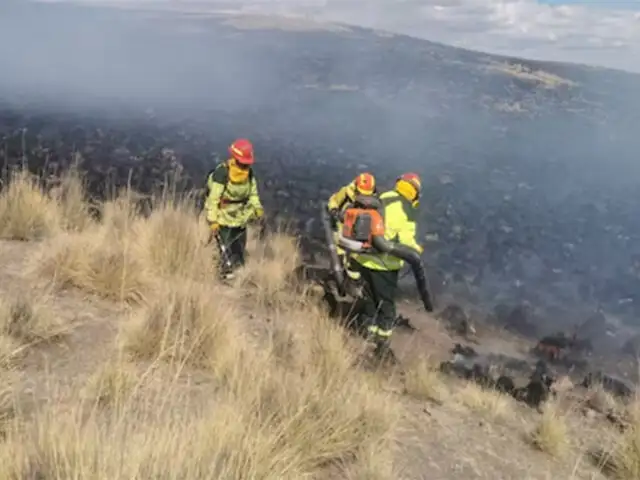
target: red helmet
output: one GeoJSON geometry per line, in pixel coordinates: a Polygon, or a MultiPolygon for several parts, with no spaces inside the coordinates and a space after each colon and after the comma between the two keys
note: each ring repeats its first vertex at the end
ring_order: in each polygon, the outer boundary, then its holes
{"type": "Polygon", "coordinates": [[[366,172],[358,175],[354,180],[354,184],[357,192],[364,195],[373,195],[376,190],[376,184],[375,177],[370,173],[366,172]]]}
{"type": "Polygon", "coordinates": [[[241,138],[236,140],[231,144],[229,148],[229,152],[232,158],[236,160],[239,164],[246,165],[250,165],[254,163],[254,154],[253,147],[251,143],[248,139],[241,138]]]}

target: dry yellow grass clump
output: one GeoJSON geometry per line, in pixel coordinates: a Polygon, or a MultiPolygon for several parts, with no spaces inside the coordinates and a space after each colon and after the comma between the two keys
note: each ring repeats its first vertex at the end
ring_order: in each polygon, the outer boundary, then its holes
{"type": "Polygon", "coordinates": [[[467,383],[455,394],[460,404],[482,415],[487,419],[492,420],[505,420],[513,418],[515,414],[512,398],[495,390],[485,388],[475,383],[467,383]]]}
{"type": "Polygon", "coordinates": [[[561,410],[557,404],[551,403],[545,406],[542,415],[538,424],[532,433],[531,439],[533,443],[538,449],[556,457],[562,457],[568,452],[570,445],[569,434],[566,416],[561,410]]]}
{"type": "Polygon", "coordinates": [[[624,407],[625,427],[624,431],[617,435],[611,445],[600,445],[599,450],[595,453],[597,458],[604,468],[610,472],[616,478],[620,480],[630,480],[640,478],[640,402],[637,398],[624,407]]]}
{"type": "MultiPolygon", "coordinates": [[[[317,475],[377,478],[393,478],[392,449],[402,405],[357,369],[357,359],[344,332],[319,309],[294,277],[300,259],[295,239],[277,231],[261,242],[252,237],[249,260],[232,288],[215,281],[215,249],[206,243],[207,229],[187,199],[161,195],[151,200],[151,212],[143,216],[131,191],[122,191],[113,199],[97,206],[101,220],[90,219],[79,174],[68,174],[54,192],[40,189],[26,173],[19,173],[0,196],[0,220],[12,220],[3,231],[5,238],[40,239],[37,254],[28,259],[27,274],[38,285],[49,285],[57,289],[75,289],[127,307],[120,316],[108,359],[87,375],[80,374],[55,392],[40,397],[33,411],[19,415],[9,414],[7,397],[0,393],[0,420],[7,437],[0,444],[1,478],[172,478],[299,479],[317,475]]],[[[2,336],[17,345],[51,337],[57,330],[54,316],[32,297],[1,305],[0,313],[2,336]]]]}
{"type": "Polygon", "coordinates": [[[411,396],[420,400],[428,400],[437,402],[441,402],[447,398],[449,392],[440,373],[437,369],[437,365],[426,358],[419,358],[407,366],[405,376],[405,385],[406,393],[411,396]]]}

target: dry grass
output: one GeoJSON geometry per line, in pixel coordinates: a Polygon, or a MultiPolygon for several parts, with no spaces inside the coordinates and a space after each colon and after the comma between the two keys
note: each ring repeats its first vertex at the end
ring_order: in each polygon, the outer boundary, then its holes
{"type": "Polygon", "coordinates": [[[545,406],[538,424],[532,433],[531,439],[533,444],[539,449],[555,457],[564,457],[570,448],[570,439],[568,426],[566,417],[555,403],[548,403],[545,406]]]}
{"type": "Polygon", "coordinates": [[[215,272],[212,252],[212,248],[205,245],[208,233],[206,223],[198,218],[187,200],[158,202],[149,217],[135,222],[136,250],[138,256],[152,275],[164,277],[171,277],[175,276],[200,281],[204,281],[215,278],[215,272]]]}
{"type": "Polygon", "coordinates": [[[494,390],[484,388],[475,383],[469,383],[465,384],[455,395],[458,402],[468,408],[482,415],[487,419],[493,421],[510,419],[514,417],[515,413],[513,402],[511,398],[506,395],[494,390]]]}
{"type": "Polygon", "coordinates": [[[247,249],[250,254],[245,267],[239,272],[234,285],[240,291],[250,290],[250,299],[253,305],[258,308],[281,308],[288,305],[291,300],[297,298],[292,294],[298,285],[293,275],[301,261],[301,257],[296,239],[281,232],[277,232],[260,241],[255,233],[250,235],[247,249]]]}
{"type": "MultiPolygon", "coordinates": [[[[15,407],[20,387],[5,379],[16,351],[63,334],[70,325],[60,321],[48,306],[48,297],[27,295],[0,304],[0,408],[0,432],[7,434],[0,444],[0,479],[35,478],[110,479],[129,478],[216,478],[271,480],[310,478],[399,479],[395,462],[396,438],[413,412],[390,388],[396,379],[360,369],[357,343],[318,306],[293,274],[301,261],[295,237],[276,231],[263,240],[251,234],[248,261],[231,287],[215,282],[215,249],[205,245],[207,229],[187,199],[165,194],[151,200],[152,210],[143,216],[133,191],[126,190],[99,206],[100,220],[91,219],[79,172],[69,171],[51,192],[44,192],[28,175],[18,173],[0,195],[0,221],[9,220],[2,234],[5,238],[42,239],[27,266],[27,278],[62,288],[75,288],[113,301],[114,312],[124,311],[112,355],[91,374],[74,376],[66,370],[51,383],[65,393],[40,394],[27,415],[15,407]]],[[[512,399],[469,383],[453,394],[427,358],[406,367],[405,386],[407,395],[423,400],[455,399],[487,420],[502,421],[515,415],[512,399]]],[[[623,436],[617,453],[618,463],[632,472],[633,437],[623,436]]],[[[537,433],[551,446],[553,437],[549,427],[537,433]]]]}
{"type": "Polygon", "coordinates": [[[357,459],[353,464],[344,466],[341,472],[347,480],[385,480],[397,478],[402,478],[398,473],[394,465],[393,451],[386,446],[373,445],[369,445],[362,448],[357,455],[357,459]]]}
{"type": "Polygon", "coordinates": [[[352,365],[352,354],[344,348],[343,334],[323,316],[312,310],[306,312],[310,328],[296,331],[291,341],[294,361],[284,364],[275,361],[277,347],[260,349],[243,335],[226,336],[233,325],[238,332],[241,324],[229,323],[229,317],[216,316],[216,299],[194,285],[163,301],[158,309],[162,321],[151,320],[150,307],[140,307],[138,320],[144,327],[155,326],[147,335],[129,337],[147,358],[172,356],[179,372],[188,366],[213,367],[216,388],[199,401],[188,395],[179,383],[167,379],[157,382],[143,380],[144,374],[135,376],[127,362],[115,361],[100,368],[83,389],[85,401],[75,401],[70,411],[55,404],[44,406],[33,420],[12,420],[6,443],[0,445],[0,458],[8,478],[233,478],[288,479],[305,478],[335,468],[345,469],[360,478],[383,478],[380,473],[392,471],[393,433],[402,411],[394,399],[376,389],[352,365]],[[214,366],[224,359],[228,367],[222,373],[214,366]],[[94,409],[95,404],[112,408],[94,409]],[[377,477],[370,477],[367,472],[377,472],[377,477]]]}
{"type": "Polygon", "coordinates": [[[105,203],[102,209],[103,222],[78,233],[60,234],[43,244],[38,254],[33,257],[30,270],[35,277],[49,279],[60,288],[71,286],[111,299],[127,302],[141,302],[149,292],[154,290],[159,279],[169,276],[203,280],[212,276],[214,265],[210,252],[204,245],[202,226],[195,215],[187,209],[186,202],[159,204],[148,218],[140,216],[134,200],[130,194],[123,192],[113,200],[105,203]]]}
{"type": "Polygon", "coordinates": [[[25,170],[15,170],[11,172],[0,197],[0,238],[19,240],[36,240],[52,236],[63,230],[76,231],[81,231],[94,224],[90,214],[89,204],[85,200],[84,180],[77,168],[72,168],[62,174],[56,187],[48,191],[43,188],[40,179],[25,170]]]}
{"type": "Polygon", "coordinates": [[[50,198],[39,184],[39,179],[25,171],[12,171],[0,198],[0,237],[5,239],[22,240],[34,240],[55,234],[62,224],[62,213],[57,203],[50,198]]]}
{"type": "Polygon", "coordinates": [[[124,324],[121,339],[123,348],[134,357],[140,359],[161,359],[190,366],[214,369],[236,360],[239,341],[239,312],[237,306],[220,292],[208,286],[194,283],[178,284],[166,282],[150,300],[148,304],[133,312],[131,318],[124,324]]]}
{"type": "Polygon", "coordinates": [[[113,300],[131,302],[141,301],[149,290],[152,278],[134,251],[131,236],[118,237],[118,232],[100,226],[78,234],[62,233],[42,245],[30,260],[30,264],[27,268],[35,279],[51,281],[56,288],[75,287],[113,300]]]}
{"type": "Polygon", "coordinates": [[[75,232],[80,232],[94,225],[95,222],[90,213],[90,205],[86,200],[86,183],[83,174],[76,166],[73,166],[62,174],[56,187],[52,189],[49,196],[54,204],[56,205],[61,217],[61,227],[65,230],[75,232]]]}
{"type": "Polygon", "coordinates": [[[621,480],[630,480],[640,478],[640,414],[640,403],[636,400],[627,406],[627,415],[628,423],[627,427],[623,433],[619,435],[613,445],[606,449],[609,453],[600,455],[602,461],[607,469],[612,472],[615,477],[621,480]]]}
{"type": "Polygon", "coordinates": [[[405,385],[406,393],[411,396],[420,400],[428,400],[438,402],[442,402],[447,396],[449,392],[436,365],[426,358],[420,358],[405,367],[405,385]]]}
{"type": "Polygon", "coordinates": [[[100,367],[88,380],[81,392],[81,397],[92,402],[99,406],[113,406],[117,408],[121,407],[126,400],[130,397],[138,383],[135,368],[122,359],[110,360],[100,367]]]}
{"type": "Polygon", "coordinates": [[[214,403],[199,405],[175,388],[162,390],[146,387],[138,392],[138,402],[129,407],[87,413],[78,402],[72,411],[65,411],[52,404],[42,409],[33,422],[13,421],[8,430],[8,438],[0,447],[4,478],[232,478],[287,479],[304,478],[328,468],[332,463],[348,462],[351,456],[369,448],[380,448],[380,432],[386,427],[379,414],[385,411],[362,409],[358,404],[362,397],[346,398],[344,390],[335,392],[337,399],[323,398],[312,392],[311,384],[302,383],[302,388],[289,388],[285,376],[277,375],[261,383],[261,395],[239,396],[232,392],[218,395],[214,403]],[[279,401],[280,408],[274,410],[267,394],[273,395],[272,402],[279,401]]]}
{"type": "Polygon", "coordinates": [[[28,346],[45,341],[52,341],[60,338],[69,332],[73,325],[61,319],[52,309],[51,298],[30,292],[20,294],[12,300],[0,299],[0,336],[8,339],[5,343],[8,349],[13,349],[12,355],[28,346]]]}

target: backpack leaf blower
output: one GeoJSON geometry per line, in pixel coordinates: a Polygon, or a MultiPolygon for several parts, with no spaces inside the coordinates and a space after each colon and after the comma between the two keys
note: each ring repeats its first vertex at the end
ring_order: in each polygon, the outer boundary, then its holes
{"type": "MultiPolygon", "coordinates": [[[[424,265],[419,253],[412,248],[384,238],[384,222],[377,208],[366,207],[362,208],[355,206],[345,210],[342,215],[344,225],[338,236],[338,242],[341,248],[352,253],[385,253],[401,259],[410,265],[423,306],[428,312],[432,312],[434,307],[429,289],[424,265]]],[[[332,272],[341,296],[345,290],[345,276],[344,269],[338,255],[332,227],[331,217],[327,209],[322,207],[322,221],[329,250],[332,272]]]]}

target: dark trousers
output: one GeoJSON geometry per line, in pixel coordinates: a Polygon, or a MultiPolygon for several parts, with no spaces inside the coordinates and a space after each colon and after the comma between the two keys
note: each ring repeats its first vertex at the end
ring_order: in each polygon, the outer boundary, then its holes
{"type": "MultiPolygon", "coordinates": [[[[227,252],[229,262],[232,270],[245,264],[245,253],[247,241],[247,232],[245,227],[234,227],[220,226],[219,231],[219,236],[220,240],[225,247],[227,252]]],[[[225,274],[230,272],[221,272],[225,274]]]]}
{"type": "Polygon", "coordinates": [[[387,271],[381,271],[369,269],[355,262],[353,262],[358,271],[361,275],[361,280],[363,285],[362,314],[371,325],[377,327],[379,335],[387,337],[391,335],[391,331],[395,323],[396,317],[396,309],[395,300],[398,287],[399,270],[387,271]]]}

